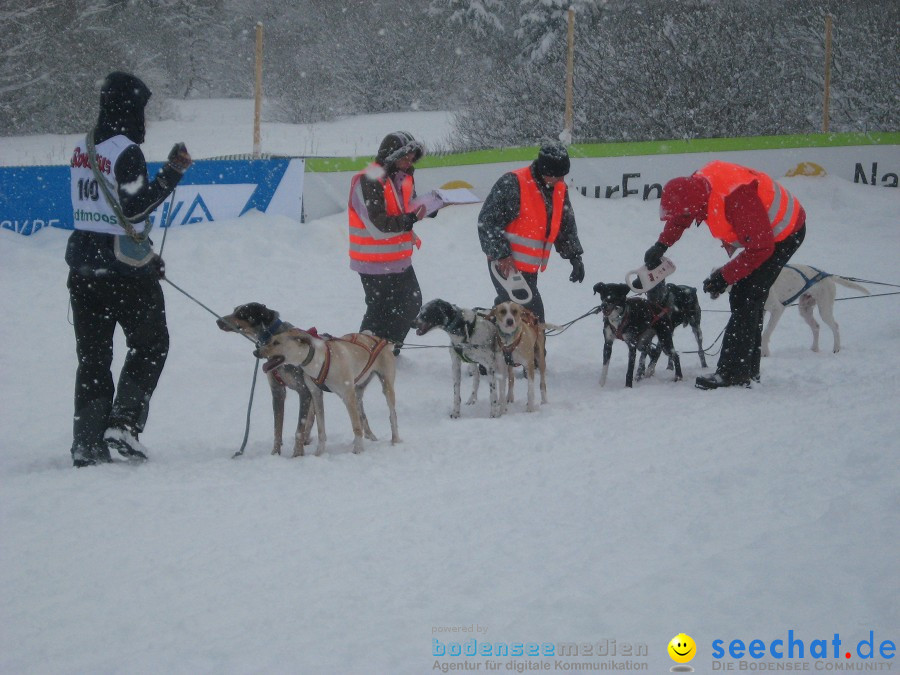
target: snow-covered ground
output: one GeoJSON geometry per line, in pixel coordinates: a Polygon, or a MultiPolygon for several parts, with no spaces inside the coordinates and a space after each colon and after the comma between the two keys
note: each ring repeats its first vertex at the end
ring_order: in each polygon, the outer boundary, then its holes
{"type": "MultiPolygon", "coordinates": [[[[549,403],[533,414],[524,412],[523,385],[507,417],[489,420],[486,395],[451,421],[450,359],[443,348],[406,349],[400,359],[396,386],[402,444],[391,446],[386,409],[377,385],[366,396],[368,414],[379,440],[353,456],[349,421],[337,397],[326,396],[329,451],[323,457],[270,457],[272,416],[267,386],[258,381],[245,457],[230,459],[241,443],[254,363],[249,342],[217,330],[213,315],[165,284],[172,347],[143,437],[152,461],[74,470],[69,457],[75,353],[67,312],[65,232],[48,228],[29,238],[0,230],[2,309],[0,368],[0,673],[425,673],[467,661],[484,673],[494,659],[503,671],[545,661],[551,673],[578,664],[630,663],[656,673],[668,671],[667,642],[682,631],[697,640],[696,672],[713,672],[713,640],[788,640],[789,631],[807,643],[838,634],[853,658],[827,662],[863,665],[852,647],[864,639],[900,641],[900,546],[898,540],[900,315],[897,295],[837,302],[844,348],[832,354],[830,330],[822,328],[822,353],[810,352],[811,334],[794,307],[782,318],[763,368],[763,383],[752,388],[702,392],[692,386],[701,369],[695,354],[683,354],[685,381],[675,383],[667,370],[625,389],[626,349],[616,344],[608,384],[600,389],[601,322],[594,314],[548,341],[549,403]],[[440,647],[473,645],[614,643],[617,655],[571,658],[441,656],[440,647]],[[624,647],[643,647],[648,655],[628,658],[624,647]]],[[[170,280],[222,315],[248,301],[264,302],[294,324],[336,334],[357,330],[364,309],[362,287],[347,265],[345,214],[305,223],[253,214],[236,221],[192,225],[170,231],[164,253],[170,280]]],[[[897,284],[899,191],[852,184],[833,177],[783,179],[808,210],[808,238],[793,260],[849,276],[897,284]]],[[[588,273],[583,285],[568,282],[569,265],[555,256],[540,283],[550,322],[564,324],[598,305],[592,283],[623,280],[658,234],[657,203],[573,197],[588,273]]],[[[416,228],[425,243],[413,258],[425,299],[440,297],[463,306],[488,306],[494,297],[474,230],[479,206],[451,206],[416,228]]],[[[373,155],[383,134],[400,127],[431,143],[446,138],[447,117],[432,114],[370,117],[312,129],[273,125],[264,128],[265,152],[373,155]]],[[[215,104],[149,126],[147,157],[162,160],[174,141],[185,139],[196,158],[249,151],[251,124],[214,116],[215,104]]],[[[679,268],[671,281],[697,285],[724,256],[705,229],[692,229],[669,253],[679,268]]],[[[65,163],[73,137],[0,138],[3,163],[65,163]]],[[[727,302],[703,297],[705,342],[711,345],[726,323],[727,302]]],[[[695,349],[689,329],[676,330],[676,348],[695,349]]],[[[448,342],[436,332],[410,342],[437,347],[448,342]]],[[[288,438],[297,409],[289,399],[288,438]]],[[[117,334],[116,370],[125,347],[117,334]]]]}

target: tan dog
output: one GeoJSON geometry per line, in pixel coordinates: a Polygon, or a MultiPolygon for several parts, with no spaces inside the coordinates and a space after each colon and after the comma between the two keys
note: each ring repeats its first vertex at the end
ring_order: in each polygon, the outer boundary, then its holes
{"type": "Polygon", "coordinates": [[[285,363],[303,369],[305,381],[311,393],[317,421],[318,441],[316,456],[324,453],[326,440],[322,391],[330,391],[339,395],[347,408],[354,434],[353,453],[363,451],[362,436],[370,440],[377,440],[369,426],[362,403],[363,391],[374,375],[380,379],[388,407],[393,443],[400,442],[397,427],[394,386],[396,359],[388,342],[367,333],[351,333],[338,338],[314,335],[306,331],[294,328],[273,336],[271,340],[256,350],[256,356],[268,359],[262,370],[267,373],[285,363]]]}
{"type": "Polygon", "coordinates": [[[524,366],[528,383],[527,412],[536,411],[534,385],[536,364],[540,374],[541,404],[548,403],[545,376],[545,325],[539,323],[535,315],[520,304],[512,301],[497,304],[491,311],[489,316],[498,328],[500,345],[508,364],[507,373],[508,391],[506,403],[514,402],[514,383],[513,364],[524,366]]]}
{"type": "MultiPolygon", "coordinates": [[[[308,443],[314,415],[311,410],[312,396],[304,380],[303,371],[297,367],[286,364],[266,372],[271,392],[274,421],[274,440],[271,454],[280,456],[282,448],[282,439],[286,393],[287,388],[296,391],[300,398],[299,417],[294,439],[293,457],[304,455],[304,445],[308,443]]],[[[217,320],[218,327],[225,332],[236,332],[248,337],[257,344],[265,343],[275,334],[292,329],[291,324],[280,320],[278,312],[268,308],[263,304],[254,302],[241,305],[235,308],[234,312],[217,320]]]]}

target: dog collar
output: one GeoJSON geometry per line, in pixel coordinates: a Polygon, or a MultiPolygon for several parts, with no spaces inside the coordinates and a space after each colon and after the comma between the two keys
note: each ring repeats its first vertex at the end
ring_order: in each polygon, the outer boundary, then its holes
{"type": "Polygon", "coordinates": [[[267,327],[262,332],[258,341],[260,345],[266,345],[281,327],[283,323],[278,317],[267,327]]]}
{"type": "Polygon", "coordinates": [[[511,353],[516,349],[521,341],[524,331],[522,326],[519,325],[508,342],[506,338],[507,334],[503,333],[502,331],[498,331],[500,337],[501,345],[504,351],[511,353]]]}
{"type": "Polygon", "coordinates": [[[471,322],[467,322],[461,315],[453,320],[454,321],[447,325],[447,331],[456,335],[462,335],[465,340],[468,341],[475,329],[476,320],[474,318],[471,322]]]}

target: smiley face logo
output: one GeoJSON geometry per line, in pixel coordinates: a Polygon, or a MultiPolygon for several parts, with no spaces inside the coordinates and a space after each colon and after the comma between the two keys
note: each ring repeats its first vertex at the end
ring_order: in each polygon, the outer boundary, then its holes
{"type": "Polygon", "coordinates": [[[668,653],[672,660],[678,663],[687,663],[693,659],[696,653],[696,645],[694,639],[684,633],[680,633],[672,638],[668,645],[668,653]]]}

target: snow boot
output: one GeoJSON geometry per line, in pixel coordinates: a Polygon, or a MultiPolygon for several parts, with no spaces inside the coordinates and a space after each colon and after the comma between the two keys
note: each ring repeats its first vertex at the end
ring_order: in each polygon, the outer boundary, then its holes
{"type": "Polygon", "coordinates": [[[104,434],[104,438],[110,450],[115,449],[119,454],[128,459],[144,461],[148,459],[147,449],[142,445],[138,439],[138,432],[131,427],[126,425],[122,425],[108,428],[104,434]]]}
{"type": "Polygon", "coordinates": [[[704,390],[711,390],[724,387],[735,386],[739,386],[750,387],[750,379],[744,379],[724,376],[719,373],[710,375],[697,377],[695,381],[695,387],[704,390]]]}
{"type": "Polygon", "coordinates": [[[112,460],[108,448],[102,445],[91,447],[87,447],[79,444],[72,446],[71,451],[74,468],[81,468],[103,463],[110,463],[112,460]]]}

